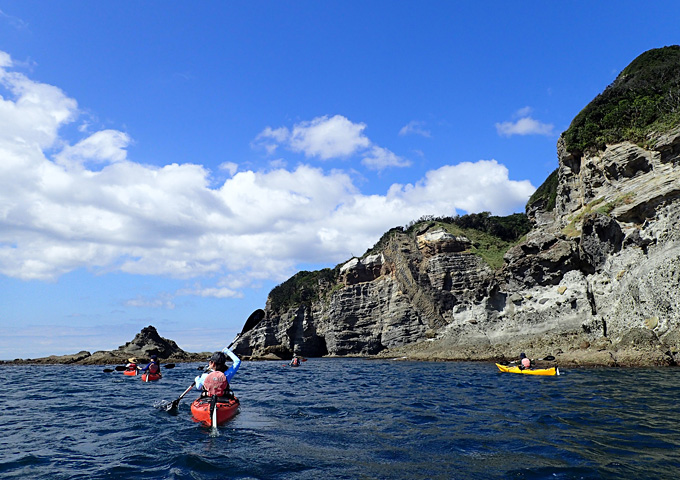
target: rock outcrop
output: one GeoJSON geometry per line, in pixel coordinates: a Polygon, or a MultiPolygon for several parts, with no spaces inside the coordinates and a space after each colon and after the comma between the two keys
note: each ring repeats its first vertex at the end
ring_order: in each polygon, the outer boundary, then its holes
{"type": "Polygon", "coordinates": [[[534,357],[554,354],[561,364],[596,365],[673,365],[680,360],[680,125],[659,133],[649,133],[643,146],[626,140],[581,152],[567,149],[564,133],[557,145],[559,163],[553,209],[543,200],[526,206],[534,227],[523,240],[505,252],[503,268],[492,268],[474,251],[475,243],[466,237],[449,233],[435,222],[425,223],[413,232],[394,230],[378,251],[341,265],[335,282],[319,284],[316,299],[277,310],[269,301],[260,322],[239,337],[235,345],[236,354],[257,357],[273,352],[283,357],[296,353],[307,356],[334,355],[381,355],[428,359],[515,359],[521,350],[534,357]]]}
{"type": "Polygon", "coordinates": [[[18,359],[11,361],[0,362],[6,364],[72,364],[93,365],[126,364],[129,357],[136,357],[140,363],[150,361],[150,356],[154,354],[165,363],[188,362],[195,362],[204,361],[210,354],[206,352],[192,353],[182,350],[174,341],[161,337],[154,326],[149,326],[144,328],[130,341],[115,350],[103,350],[92,353],[88,351],[81,351],[76,354],[44,357],[32,359],[18,359]]]}

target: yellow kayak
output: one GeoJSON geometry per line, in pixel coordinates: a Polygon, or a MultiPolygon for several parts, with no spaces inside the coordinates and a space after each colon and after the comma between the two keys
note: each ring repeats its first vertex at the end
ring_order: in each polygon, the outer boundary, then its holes
{"type": "Polygon", "coordinates": [[[531,375],[554,376],[560,374],[558,367],[542,368],[522,369],[518,366],[506,366],[496,363],[496,365],[501,372],[505,372],[522,374],[531,375]]]}

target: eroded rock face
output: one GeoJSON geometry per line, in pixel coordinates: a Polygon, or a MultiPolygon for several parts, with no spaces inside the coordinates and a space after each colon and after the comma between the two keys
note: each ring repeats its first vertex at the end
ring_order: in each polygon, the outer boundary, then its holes
{"type": "Polygon", "coordinates": [[[565,151],[562,139],[558,143],[559,166],[556,210],[541,212],[540,206],[532,205],[535,227],[524,241],[506,252],[504,267],[496,272],[471,251],[471,241],[442,231],[421,231],[411,235],[396,232],[380,254],[349,261],[341,269],[338,283],[323,287],[318,301],[283,312],[266,311],[266,318],[238,341],[236,347],[242,354],[258,356],[273,348],[305,355],[405,355],[415,358],[470,359],[515,358],[520,350],[534,357],[555,354],[561,363],[612,365],[664,365],[680,361],[680,129],[650,139],[649,151],[629,142],[608,146],[605,151],[575,156],[565,151]]]}

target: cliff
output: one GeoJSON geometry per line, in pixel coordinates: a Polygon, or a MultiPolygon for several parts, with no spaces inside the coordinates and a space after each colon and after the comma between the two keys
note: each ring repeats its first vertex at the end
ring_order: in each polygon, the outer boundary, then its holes
{"type": "Polygon", "coordinates": [[[526,213],[532,227],[522,238],[494,229],[465,228],[470,216],[451,219],[428,219],[406,228],[391,229],[371,251],[331,270],[300,273],[271,292],[264,312],[241,333],[234,345],[237,354],[255,357],[270,355],[372,355],[451,360],[515,359],[522,350],[531,357],[556,356],[559,364],[604,365],[672,365],[680,361],[680,97],[680,46],[646,51],[578,115],[557,143],[559,166],[527,204],[526,213]],[[504,254],[502,263],[493,261],[493,248],[504,254]]]}

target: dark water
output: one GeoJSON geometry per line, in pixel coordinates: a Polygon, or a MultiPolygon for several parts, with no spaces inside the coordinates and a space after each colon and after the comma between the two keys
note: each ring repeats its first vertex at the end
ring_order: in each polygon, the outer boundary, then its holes
{"type": "Polygon", "coordinates": [[[155,407],[162,400],[175,400],[197,375],[196,364],[179,365],[158,382],[144,383],[137,377],[124,377],[120,372],[104,373],[101,367],[72,366],[0,366],[0,479],[467,479],[510,478],[514,479],[639,478],[674,479],[680,477],[680,405],[678,369],[566,370],[560,377],[536,377],[498,373],[494,364],[444,363],[420,363],[350,359],[311,359],[299,368],[283,367],[281,362],[245,362],[231,383],[242,404],[240,414],[215,432],[192,421],[188,403],[197,395],[192,392],[182,401],[177,416],[155,407]]]}

